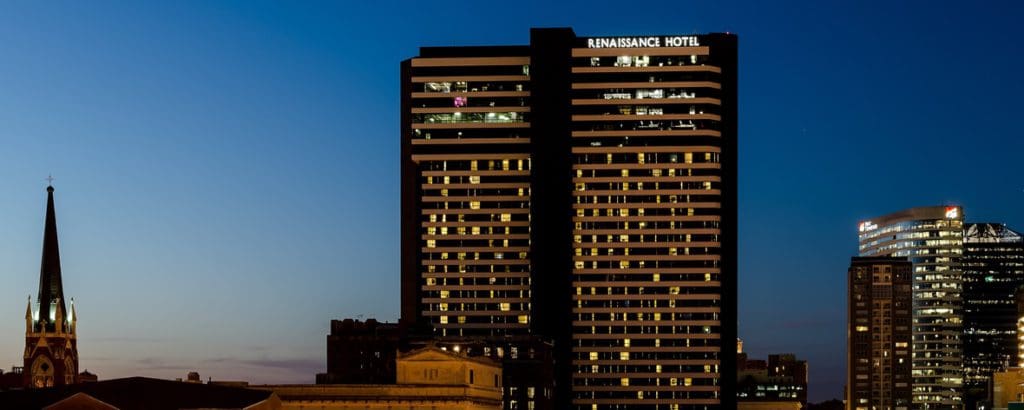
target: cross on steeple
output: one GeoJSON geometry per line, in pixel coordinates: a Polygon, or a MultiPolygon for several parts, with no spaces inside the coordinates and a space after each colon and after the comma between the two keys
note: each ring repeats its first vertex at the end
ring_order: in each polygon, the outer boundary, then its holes
{"type": "Polygon", "coordinates": [[[47,180],[49,185],[52,185],[52,182],[55,178],[52,177],[52,174],[51,174],[45,179],[47,180]]]}

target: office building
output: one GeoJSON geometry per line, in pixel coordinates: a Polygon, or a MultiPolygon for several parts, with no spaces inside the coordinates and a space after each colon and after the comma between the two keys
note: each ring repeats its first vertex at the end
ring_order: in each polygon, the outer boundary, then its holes
{"type": "Polygon", "coordinates": [[[72,300],[70,312],[66,306],[63,289],[53,193],[55,188],[48,185],[41,267],[36,308],[33,312],[31,300],[29,300],[25,315],[26,328],[23,375],[24,385],[29,388],[39,388],[77,384],[78,366],[77,337],[77,317],[72,300]]]}
{"type": "Polygon", "coordinates": [[[622,408],[683,409],[735,407],[736,271],[736,36],[728,34],[577,38],[571,29],[533,29],[529,45],[475,47],[422,47],[419,55],[402,63],[402,321],[433,327],[436,337],[494,339],[529,336],[549,340],[554,348],[555,408],[602,409],[622,408]]]}
{"type": "Polygon", "coordinates": [[[1016,289],[1015,298],[1017,306],[1018,317],[1017,322],[1017,342],[1016,359],[1009,367],[1013,367],[1024,368],[1024,287],[1016,289]]]}
{"type": "Polygon", "coordinates": [[[767,361],[747,359],[747,355],[739,352],[737,362],[737,397],[740,403],[760,403],[764,405],[772,404],[779,407],[788,406],[792,403],[796,403],[796,408],[805,408],[807,403],[808,367],[806,360],[799,360],[792,354],[770,354],[767,361]]]}
{"type": "Polygon", "coordinates": [[[963,376],[962,343],[963,322],[961,257],[963,252],[963,212],[959,206],[934,206],[913,208],[861,222],[858,227],[860,256],[889,256],[905,258],[913,264],[913,329],[914,339],[912,347],[913,401],[915,407],[946,409],[963,409],[963,376]]]}
{"type": "Polygon", "coordinates": [[[1000,223],[967,223],[964,228],[964,251],[962,260],[964,312],[964,358],[966,401],[970,403],[987,398],[991,374],[1017,365],[1017,327],[1018,311],[1015,291],[1024,284],[1024,237],[1000,223]]]}
{"type": "Polygon", "coordinates": [[[905,410],[911,408],[913,379],[911,374],[912,318],[912,264],[904,258],[894,257],[853,257],[848,271],[847,344],[847,408],[851,410],[905,410]]]}
{"type": "Polygon", "coordinates": [[[392,323],[383,323],[371,318],[364,322],[351,319],[331,320],[331,330],[327,338],[327,371],[316,376],[316,384],[389,384],[395,382],[395,360],[405,333],[399,325],[392,323]]]}

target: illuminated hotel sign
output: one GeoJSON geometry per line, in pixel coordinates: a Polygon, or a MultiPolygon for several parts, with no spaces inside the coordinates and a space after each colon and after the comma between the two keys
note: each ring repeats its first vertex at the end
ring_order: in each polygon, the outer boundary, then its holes
{"type": "Polygon", "coordinates": [[[859,232],[865,232],[877,229],[878,225],[869,221],[865,221],[859,224],[859,232]]]}
{"type": "Polygon", "coordinates": [[[959,217],[959,208],[957,207],[946,207],[945,213],[945,217],[948,219],[955,219],[959,217]]]}
{"type": "Polygon", "coordinates": [[[692,47],[701,46],[697,36],[665,36],[663,37],[652,36],[648,37],[625,37],[603,38],[587,38],[587,48],[630,48],[653,47],[692,47]]]}

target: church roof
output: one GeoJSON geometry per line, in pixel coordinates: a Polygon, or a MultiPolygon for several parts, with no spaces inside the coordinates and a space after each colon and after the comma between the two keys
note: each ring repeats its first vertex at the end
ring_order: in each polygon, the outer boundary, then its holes
{"type": "Polygon", "coordinates": [[[208,408],[243,409],[276,398],[273,392],[234,387],[182,382],[140,377],[134,377],[113,380],[40,389],[0,392],[0,409],[41,409],[81,393],[118,409],[127,410],[141,409],[150,410],[167,410],[208,408]]]}

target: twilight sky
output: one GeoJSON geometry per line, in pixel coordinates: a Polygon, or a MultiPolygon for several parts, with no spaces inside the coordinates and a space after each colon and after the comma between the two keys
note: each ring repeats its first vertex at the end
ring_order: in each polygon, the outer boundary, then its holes
{"type": "Polygon", "coordinates": [[[81,366],[105,378],[139,375],[174,378],[193,370],[213,379],[244,379],[259,383],[310,383],[325,364],[325,339],[330,319],[356,316],[395,320],[399,311],[399,61],[415,55],[419,46],[527,44],[530,27],[572,26],[580,36],[722,32],[738,33],[740,41],[740,334],[753,357],[789,351],[809,360],[812,402],[841,396],[845,355],[845,271],[856,248],[856,221],[914,205],[963,204],[969,221],[997,221],[1024,230],[1024,182],[1021,171],[1024,107],[1024,48],[1018,40],[1024,6],[1014,2],[946,4],[942,2],[822,2],[766,4],[762,2],[442,2],[123,2],[7,2],[0,14],[0,366],[20,365],[26,296],[37,293],[47,175],[53,173],[66,296],[75,298],[79,317],[81,366]]]}

